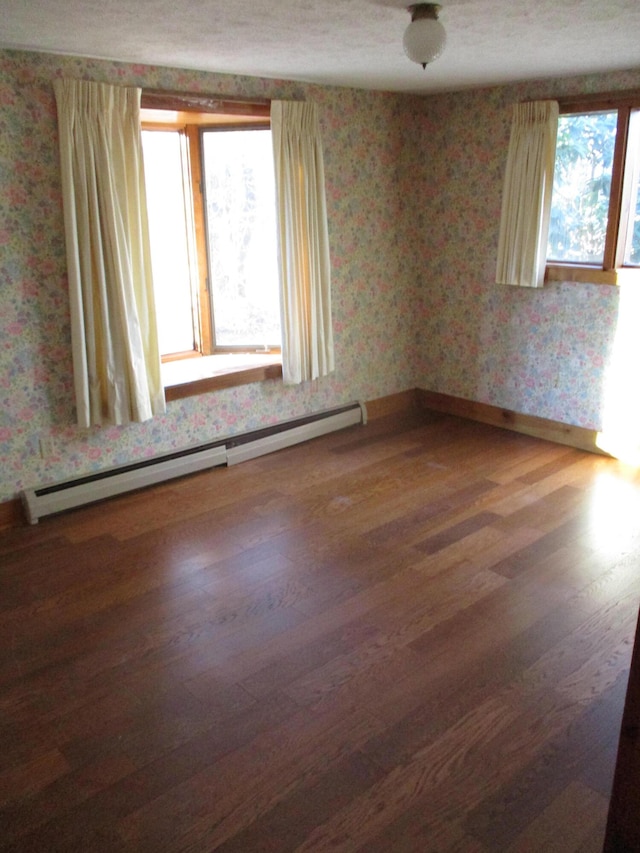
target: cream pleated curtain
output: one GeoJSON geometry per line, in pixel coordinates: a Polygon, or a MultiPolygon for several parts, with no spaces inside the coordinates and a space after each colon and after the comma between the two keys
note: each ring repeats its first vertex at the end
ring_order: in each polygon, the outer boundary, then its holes
{"type": "Polygon", "coordinates": [[[514,108],[503,195],[496,279],[496,283],[540,288],[544,283],[549,222],[554,170],[559,108],[554,100],[516,104],[514,108]]]}
{"type": "Polygon", "coordinates": [[[85,428],[97,424],[122,424],[146,420],[165,411],[152,282],[139,116],[140,89],[119,87],[64,78],[54,82],[58,114],[65,227],[71,314],[73,361],[78,425],[85,428]]]}
{"type": "Polygon", "coordinates": [[[271,105],[271,124],[273,140],[278,218],[281,303],[283,378],[285,383],[292,384],[315,379],[329,374],[334,368],[333,333],[332,328],[330,259],[324,183],[324,167],[317,109],[314,103],[273,101],[271,105]]]}

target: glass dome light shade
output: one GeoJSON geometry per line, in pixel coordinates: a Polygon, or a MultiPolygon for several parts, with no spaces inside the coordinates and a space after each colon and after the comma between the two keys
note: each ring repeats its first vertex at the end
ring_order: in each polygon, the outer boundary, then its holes
{"type": "Polygon", "coordinates": [[[439,57],[443,51],[446,43],[446,31],[440,22],[434,18],[422,18],[413,19],[405,31],[403,39],[404,50],[409,59],[424,66],[439,57]]]}

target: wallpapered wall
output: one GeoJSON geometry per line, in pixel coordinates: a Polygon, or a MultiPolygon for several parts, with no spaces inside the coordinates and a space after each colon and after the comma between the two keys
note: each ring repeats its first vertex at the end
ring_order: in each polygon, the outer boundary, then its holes
{"type": "Polygon", "coordinates": [[[602,428],[603,401],[618,320],[619,292],[615,287],[569,283],[549,283],[539,290],[495,285],[495,269],[503,182],[513,102],[595,92],[606,92],[640,87],[640,69],[604,75],[524,84],[431,97],[421,102],[417,146],[425,152],[423,187],[424,239],[420,364],[416,383],[421,387],[595,430],[602,428]]]}
{"type": "Polygon", "coordinates": [[[402,112],[408,99],[386,94],[61,57],[22,52],[0,51],[0,456],[0,501],[12,498],[22,489],[261,426],[358,399],[373,399],[415,386],[414,311],[418,259],[403,243],[417,228],[404,204],[413,196],[402,174],[402,112]],[[56,114],[51,81],[61,75],[155,88],[248,96],[316,100],[320,108],[325,157],[331,254],[333,265],[333,304],[337,370],[331,377],[293,388],[271,381],[205,395],[169,404],[167,415],[141,425],[96,429],[80,435],[74,425],[66,270],[58,158],[56,114]],[[47,460],[40,459],[39,440],[43,436],[52,438],[56,453],[47,460]]]}
{"type": "Polygon", "coordinates": [[[501,195],[512,103],[522,99],[640,87],[640,71],[473,91],[423,98],[0,50],[0,489],[0,501],[14,497],[22,488],[77,475],[359,399],[369,400],[417,386],[590,428],[601,426],[603,389],[617,322],[618,290],[583,284],[551,284],[538,291],[494,285],[501,195]],[[98,429],[79,435],[74,423],[65,262],[53,79],[62,75],[156,88],[249,96],[316,100],[319,104],[325,150],[337,370],[330,378],[291,389],[274,380],[170,403],[167,414],[146,424],[98,429]],[[40,459],[39,438],[52,437],[56,453],[50,459],[40,459]]]}

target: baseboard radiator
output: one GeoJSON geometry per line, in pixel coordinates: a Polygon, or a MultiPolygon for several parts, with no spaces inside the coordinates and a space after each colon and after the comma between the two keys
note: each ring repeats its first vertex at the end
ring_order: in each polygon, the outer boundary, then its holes
{"type": "Polygon", "coordinates": [[[319,436],[357,424],[367,424],[367,413],[364,403],[357,402],[335,409],[314,414],[271,426],[267,428],[238,435],[127,465],[107,469],[69,481],[60,482],[22,491],[20,496],[29,524],[36,524],[40,518],[142,488],[177,477],[218,466],[232,465],[306,441],[319,436]]]}

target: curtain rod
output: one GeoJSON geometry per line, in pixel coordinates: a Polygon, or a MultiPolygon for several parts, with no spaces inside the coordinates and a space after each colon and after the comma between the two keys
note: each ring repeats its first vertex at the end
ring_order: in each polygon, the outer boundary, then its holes
{"type": "Polygon", "coordinates": [[[141,96],[141,107],[151,109],[159,109],[190,112],[214,112],[235,115],[253,115],[268,116],[270,112],[271,99],[256,99],[237,97],[216,96],[198,93],[173,92],[147,89],[143,88],[141,96]]]}

